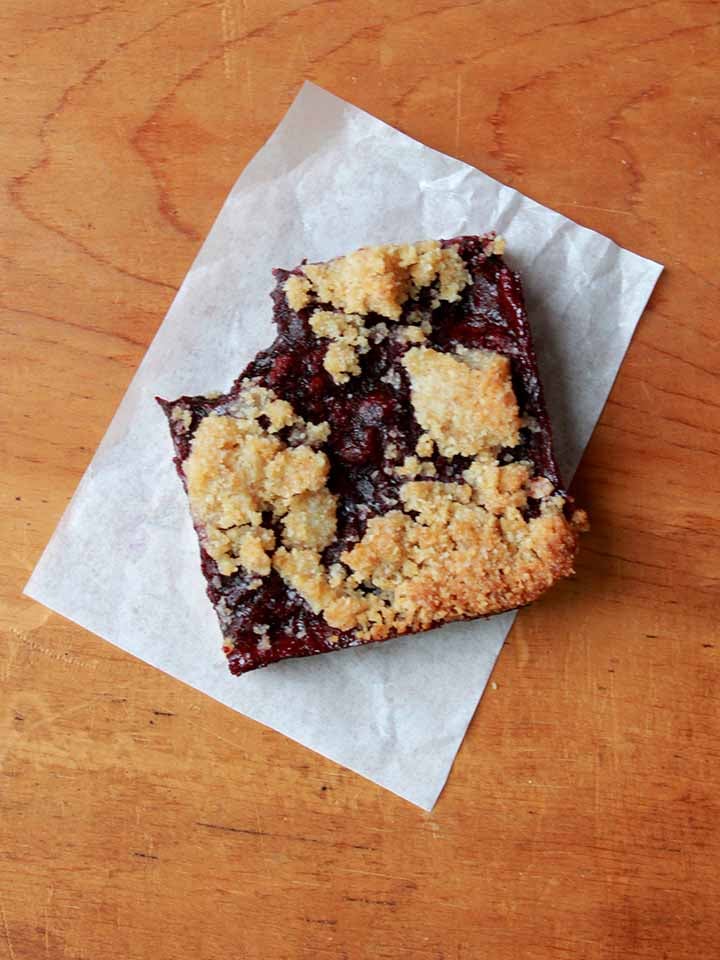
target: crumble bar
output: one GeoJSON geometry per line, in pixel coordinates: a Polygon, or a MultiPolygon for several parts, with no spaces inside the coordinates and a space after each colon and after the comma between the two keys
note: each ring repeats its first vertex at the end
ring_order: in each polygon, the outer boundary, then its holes
{"type": "Polygon", "coordinates": [[[552,449],[552,440],[519,279],[502,261],[503,239],[491,235],[369,247],[324,263],[304,263],[293,271],[275,270],[274,310],[277,338],[271,347],[257,355],[225,395],[159,400],[167,416],[175,448],[175,462],[188,496],[210,598],[220,621],[230,671],[237,674],[289,657],[306,656],[429,629],[449,621],[482,617],[529,603],[572,572],[579,534],[588,520],[562,488],[552,449]]]}

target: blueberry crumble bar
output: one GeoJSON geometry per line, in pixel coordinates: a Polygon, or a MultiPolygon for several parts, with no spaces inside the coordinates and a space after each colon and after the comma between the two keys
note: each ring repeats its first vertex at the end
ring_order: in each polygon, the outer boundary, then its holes
{"type": "Polygon", "coordinates": [[[210,598],[219,618],[230,671],[236,675],[284,658],[306,656],[422,631],[449,621],[482,617],[528,604],[572,571],[579,535],[588,521],[563,489],[553,454],[551,435],[519,279],[502,261],[504,241],[491,234],[364,248],[325,263],[304,263],[293,271],[275,270],[274,311],[277,340],[249,364],[225,395],[161,400],[175,445],[175,463],[188,496],[210,598]]]}

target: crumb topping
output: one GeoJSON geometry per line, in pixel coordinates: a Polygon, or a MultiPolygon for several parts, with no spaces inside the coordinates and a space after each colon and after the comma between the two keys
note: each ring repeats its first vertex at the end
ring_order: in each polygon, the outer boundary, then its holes
{"type": "Polygon", "coordinates": [[[434,442],[432,438],[429,434],[424,433],[419,438],[416,445],[416,452],[419,457],[432,457],[434,450],[434,442]]]}
{"type": "Polygon", "coordinates": [[[472,489],[474,501],[494,515],[502,514],[508,507],[520,508],[525,507],[528,495],[540,499],[550,495],[554,489],[552,483],[545,478],[532,478],[533,468],[531,462],[521,461],[500,465],[491,457],[478,456],[463,473],[463,478],[472,489]]]}
{"type": "Polygon", "coordinates": [[[386,444],[385,449],[385,458],[388,460],[392,460],[396,458],[398,454],[398,447],[396,443],[391,441],[386,444]]]}
{"type": "Polygon", "coordinates": [[[537,499],[541,499],[550,495],[553,489],[552,484],[546,477],[535,477],[528,485],[529,495],[537,499]]]}
{"type": "Polygon", "coordinates": [[[472,489],[465,484],[436,482],[411,481],[403,485],[400,495],[405,510],[416,512],[421,522],[428,523],[436,519],[445,521],[449,516],[449,505],[455,503],[469,503],[472,495],[472,489]]]}
{"type": "Polygon", "coordinates": [[[407,325],[396,326],[393,331],[395,338],[401,342],[412,343],[423,343],[432,332],[431,313],[418,310],[413,310],[408,313],[405,319],[407,325]]]}
{"type": "Polygon", "coordinates": [[[368,332],[368,338],[373,343],[380,343],[387,338],[390,332],[388,325],[384,322],[379,322],[371,327],[368,332]]]}
{"type": "Polygon", "coordinates": [[[397,340],[402,343],[412,343],[416,344],[423,343],[427,338],[426,330],[422,326],[408,325],[400,325],[394,329],[394,335],[397,340]]]}
{"type": "Polygon", "coordinates": [[[263,490],[268,501],[279,501],[280,503],[297,494],[318,489],[324,483],[329,471],[329,461],[324,453],[315,451],[304,445],[280,449],[266,465],[263,490]]]}
{"type": "Polygon", "coordinates": [[[317,336],[337,340],[343,340],[352,345],[368,346],[364,317],[357,314],[346,314],[341,312],[321,310],[319,309],[314,311],[310,318],[310,325],[317,336]]]}
{"type": "Polygon", "coordinates": [[[185,430],[190,429],[192,418],[190,411],[186,408],[176,404],[172,409],[171,414],[171,420],[176,423],[182,424],[185,430]]]}
{"type": "Polygon", "coordinates": [[[301,433],[299,439],[312,447],[316,447],[321,445],[328,440],[330,433],[330,426],[328,422],[324,422],[317,424],[308,422],[304,424],[304,429],[301,433]]]}
{"type": "Polygon", "coordinates": [[[335,383],[341,384],[347,382],[351,376],[359,375],[361,371],[357,350],[351,345],[343,341],[336,341],[329,345],[322,365],[330,375],[335,383]]]}
{"type": "Polygon", "coordinates": [[[343,383],[349,381],[351,375],[358,375],[361,371],[357,355],[368,352],[370,345],[364,320],[361,315],[321,310],[315,310],[310,319],[310,324],[316,336],[331,339],[324,360],[324,367],[336,383],[343,383]]]}
{"type": "Polygon", "coordinates": [[[271,391],[251,383],[238,397],[224,415],[209,415],[201,421],[193,438],[190,455],[184,465],[191,509],[204,546],[224,576],[232,574],[240,567],[264,577],[271,571],[271,552],[275,546],[275,536],[272,530],[263,526],[263,512],[270,512],[276,517],[283,517],[284,539],[295,545],[317,546],[331,541],[335,532],[335,500],[325,487],[329,466],[326,455],[305,443],[290,447],[273,434],[285,426],[299,427],[307,432],[313,426],[319,435],[327,436],[328,424],[310,426],[296,416],[290,404],[275,397],[271,391]],[[259,419],[267,419],[267,428],[259,419]]]}
{"type": "Polygon", "coordinates": [[[264,528],[249,529],[241,527],[233,530],[238,532],[236,537],[228,537],[233,545],[233,551],[236,555],[240,564],[248,570],[261,576],[269,575],[271,568],[271,561],[267,551],[273,549],[275,545],[274,531],[264,528]]]}
{"type": "MultiPolygon", "coordinates": [[[[336,383],[341,384],[362,373],[358,357],[370,349],[371,342],[381,342],[391,332],[384,322],[366,328],[365,314],[372,312],[397,321],[407,298],[416,295],[421,288],[438,282],[434,302],[457,300],[470,278],[463,261],[454,246],[444,248],[436,241],[425,241],[415,244],[378,246],[365,248],[327,263],[304,265],[305,278],[290,276],[284,287],[289,306],[297,310],[309,305],[312,292],[320,302],[332,304],[337,310],[315,309],[310,318],[310,325],[316,336],[330,340],[324,360],[324,367],[336,383]]],[[[421,344],[433,330],[428,313],[418,310],[408,312],[404,325],[393,327],[392,334],[400,343],[421,344]]]]}
{"type": "Polygon", "coordinates": [[[288,435],[288,442],[292,445],[304,444],[313,448],[317,448],[327,441],[330,435],[330,426],[328,422],[324,422],[317,424],[302,421],[298,418],[290,431],[288,435]]]}
{"type": "Polygon", "coordinates": [[[270,422],[267,432],[273,434],[285,427],[297,424],[300,420],[295,414],[290,403],[275,396],[272,391],[251,382],[228,407],[228,413],[245,423],[244,429],[255,434],[259,434],[265,432],[258,421],[261,416],[266,417],[270,422]]]}
{"type": "Polygon", "coordinates": [[[509,360],[502,355],[483,350],[464,350],[456,355],[442,353],[426,347],[411,348],[401,360],[411,379],[411,396],[416,419],[443,456],[471,455],[505,446],[514,447],[519,441],[520,420],[516,399],[512,388],[509,360]]]}
{"type": "Polygon", "coordinates": [[[501,256],[504,254],[506,247],[506,241],[504,237],[500,236],[497,236],[484,245],[483,251],[486,256],[496,255],[501,256]]]}
{"type": "Polygon", "coordinates": [[[310,281],[305,277],[296,275],[292,275],[285,281],[284,288],[288,304],[293,310],[298,311],[302,309],[309,304],[310,300],[309,294],[311,287],[310,281]]]}
{"type": "MultiPolygon", "coordinates": [[[[406,484],[403,492],[404,510],[417,510],[416,519],[398,510],[370,520],[363,540],[341,558],[353,571],[351,581],[370,583],[389,599],[374,614],[367,610],[361,622],[363,634],[375,640],[386,636],[389,631],[428,629],[436,621],[480,616],[532,601],[559,577],[571,574],[577,531],[562,515],[562,497],[552,498],[541,509],[541,515],[527,521],[515,507],[508,506],[500,519],[470,501],[470,486],[423,481],[406,484]]],[[[373,606],[378,607],[377,597],[373,597],[373,606]]]]}
{"type": "Polygon", "coordinates": [[[336,499],[325,486],[316,491],[300,493],[290,499],[287,514],[282,518],[283,532],[283,543],[287,546],[321,550],[333,541],[336,531],[336,499]]]}
{"type": "Polygon", "coordinates": [[[479,616],[531,602],[558,578],[571,573],[577,538],[587,521],[581,510],[568,522],[563,513],[565,499],[556,493],[541,500],[540,515],[526,520],[520,510],[543,486],[543,478],[532,477],[531,465],[513,463],[502,467],[478,460],[465,472],[466,483],[448,483],[426,479],[406,482],[401,489],[402,509],[369,519],[364,537],[350,550],[328,572],[322,565],[319,549],[278,549],[273,562],[287,583],[304,597],[315,613],[322,613],[329,625],[340,630],[356,630],[361,639],[382,639],[394,632],[425,630],[438,621],[479,616]]]}
{"type": "Polygon", "coordinates": [[[395,472],[398,476],[411,478],[416,476],[431,477],[436,475],[437,471],[434,463],[430,461],[421,461],[416,455],[406,456],[402,464],[395,467],[395,472]]]}
{"type": "Polygon", "coordinates": [[[391,245],[367,247],[326,263],[308,264],[301,268],[312,286],[300,289],[297,283],[288,288],[292,277],[286,282],[285,289],[289,305],[296,310],[309,303],[309,292],[313,292],[318,300],[350,313],[363,314],[374,312],[390,319],[398,319],[405,301],[421,289],[437,282],[437,300],[456,301],[470,280],[464,261],[454,246],[442,247],[438,241],[424,241],[413,244],[391,245]]]}
{"type": "Polygon", "coordinates": [[[352,630],[357,624],[367,608],[367,603],[360,592],[346,587],[345,579],[340,580],[337,571],[329,572],[322,565],[319,552],[311,549],[294,548],[290,550],[281,547],[276,553],[274,559],[275,566],[285,581],[303,597],[315,613],[322,613],[329,625],[340,630],[352,630]]]}

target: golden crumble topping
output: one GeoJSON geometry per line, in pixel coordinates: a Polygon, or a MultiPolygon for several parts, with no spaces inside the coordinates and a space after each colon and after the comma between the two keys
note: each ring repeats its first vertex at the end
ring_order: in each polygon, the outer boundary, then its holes
{"type": "Polygon", "coordinates": [[[416,445],[416,452],[419,457],[432,457],[434,450],[434,442],[432,438],[429,434],[424,433],[419,438],[416,445]]]}
{"type": "Polygon", "coordinates": [[[291,275],[286,281],[284,285],[284,289],[287,301],[292,310],[298,311],[308,305],[310,301],[309,292],[311,288],[311,283],[307,278],[296,275],[291,275]]]}
{"type": "Polygon", "coordinates": [[[296,417],[290,403],[275,396],[273,392],[254,383],[250,383],[238,396],[229,407],[229,411],[234,417],[247,422],[245,429],[256,434],[264,432],[257,420],[263,415],[271,422],[267,432],[272,434],[276,433],[284,427],[293,425],[301,421],[296,417]]]}
{"type": "Polygon", "coordinates": [[[321,446],[329,438],[330,432],[330,425],[326,421],[319,424],[314,424],[310,422],[305,423],[298,418],[289,434],[289,441],[294,444],[303,443],[314,448],[321,446]]]}
{"type": "Polygon", "coordinates": [[[323,486],[320,490],[298,494],[290,500],[287,514],[282,518],[283,530],[283,542],[289,547],[304,547],[320,550],[329,545],[335,537],[336,527],[336,498],[323,486]]]}
{"type": "MultiPolygon", "coordinates": [[[[326,263],[304,265],[302,269],[319,301],[330,303],[338,309],[357,314],[377,313],[390,319],[398,319],[406,300],[422,288],[438,282],[438,296],[440,300],[455,301],[470,280],[464,261],[453,246],[443,248],[438,241],[424,241],[413,244],[376,246],[364,248],[326,263]]],[[[296,283],[288,290],[289,277],[285,287],[289,305],[295,310],[294,302],[306,306],[307,290],[299,297],[296,283]]]]}
{"type": "Polygon", "coordinates": [[[320,552],[310,549],[294,548],[290,550],[280,547],[274,557],[274,565],[285,581],[303,597],[315,613],[322,613],[329,625],[340,630],[351,630],[356,626],[367,609],[366,600],[360,592],[345,586],[345,581],[338,579],[337,572],[329,572],[322,566],[320,552]]]}
{"type": "Polygon", "coordinates": [[[356,349],[345,341],[337,341],[330,344],[326,352],[323,364],[325,369],[331,376],[335,383],[341,384],[347,382],[351,376],[360,374],[361,370],[356,349]]]}
{"type": "Polygon", "coordinates": [[[395,467],[395,472],[398,476],[411,478],[416,476],[431,477],[435,476],[437,471],[434,463],[430,461],[422,461],[415,455],[405,457],[403,463],[395,467]]]}
{"type": "MultiPolygon", "coordinates": [[[[328,262],[302,266],[305,277],[293,275],[283,285],[290,308],[297,310],[309,305],[313,293],[319,301],[333,304],[335,311],[316,309],[310,317],[310,326],[317,337],[330,339],[323,365],[336,384],[341,384],[362,373],[358,357],[369,350],[371,340],[378,343],[391,332],[385,323],[365,327],[365,315],[372,311],[392,320],[397,320],[407,299],[437,281],[437,290],[433,289],[435,306],[442,300],[455,301],[471,279],[463,261],[454,246],[443,248],[438,241],[425,241],[414,244],[368,247],[328,262]]],[[[393,328],[392,335],[403,343],[422,344],[433,329],[428,315],[419,310],[408,312],[406,324],[393,328]]]]}
{"type": "Polygon", "coordinates": [[[485,450],[516,445],[519,441],[519,413],[510,378],[510,364],[506,357],[484,350],[467,350],[461,355],[441,353],[430,348],[420,347],[409,350],[401,359],[411,379],[411,396],[416,418],[423,429],[435,443],[440,453],[448,457],[458,454],[473,455],[485,450]]]}
{"type": "Polygon", "coordinates": [[[228,537],[233,546],[233,552],[237,557],[239,563],[249,571],[262,576],[268,575],[271,570],[271,561],[267,551],[273,549],[275,545],[274,531],[263,528],[249,529],[241,527],[233,530],[244,532],[238,536],[236,541],[234,537],[228,537]]]}
{"type": "Polygon", "coordinates": [[[187,408],[177,405],[171,410],[171,421],[182,424],[186,430],[191,426],[192,418],[190,411],[187,408]]]}
{"type": "Polygon", "coordinates": [[[315,310],[310,319],[310,325],[317,336],[327,338],[332,341],[328,347],[324,360],[324,367],[336,383],[346,383],[352,375],[357,375],[361,372],[358,355],[366,352],[369,348],[368,332],[365,327],[364,317],[356,314],[346,314],[339,312],[315,310]]]}
{"type": "Polygon", "coordinates": [[[478,456],[464,472],[463,477],[473,491],[473,500],[492,514],[502,514],[507,507],[524,507],[528,496],[532,496],[541,499],[553,492],[553,485],[545,477],[532,479],[532,463],[522,461],[501,465],[491,457],[478,456]]]}
{"type": "Polygon", "coordinates": [[[326,455],[305,444],[289,447],[273,434],[286,425],[308,430],[313,427],[296,416],[290,404],[275,397],[271,391],[250,383],[229,408],[230,414],[206,416],[198,426],[184,468],[191,509],[206,550],[217,563],[221,574],[230,575],[242,566],[249,572],[265,577],[271,570],[270,552],[276,545],[273,531],[262,526],[262,513],[268,511],[284,519],[284,535],[292,545],[316,546],[331,541],[335,532],[335,500],[325,487],[329,466],[326,455]],[[259,421],[263,416],[270,422],[266,429],[259,421]]]}
{"type": "Polygon", "coordinates": [[[356,630],[361,639],[382,639],[393,633],[423,630],[440,621],[482,616],[531,602],[560,577],[571,574],[578,532],[585,527],[585,515],[579,510],[569,523],[563,515],[564,498],[558,495],[543,500],[539,516],[526,520],[520,511],[538,478],[530,478],[527,465],[507,464],[484,485],[474,474],[476,485],[423,480],[406,482],[401,489],[402,509],[369,519],[363,539],[340,558],[352,573],[337,564],[328,572],[322,565],[319,550],[279,548],[273,562],[287,583],[304,597],[316,614],[321,612],[329,625],[340,630],[356,630]],[[507,489],[504,505],[496,491],[507,489]],[[371,594],[360,588],[375,587],[371,594]],[[526,485],[517,486],[524,476],[526,485]]]}
{"type": "Polygon", "coordinates": [[[432,324],[429,318],[430,315],[418,310],[408,312],[406,319],[406,325],[397,325],[392,331],[394,336],[399,342],[406,343],[414,343],[418,344],[426,341],[427,337],[432,333],[432,324]]]}
{"type": "Polygon", "coordinates": [[[419,496],[417,491],[409,491],[404,499],[407,510],[412,502],[420,509],[416,520],[397,510],[370,520],[363,540],[341,558],[353,569],[353,580],[371,583],[390,599],[380,609],[381,620],[369,610],[360,621],[362,634],[379,640],[392,631],[423,630],[438,621],[481,616],[530,602],[560,577],[571,573],[577,535],[576,528],[563,517],[561,506],[550,501],[538,517],[526,521],[515,507],[509,507],[499,519],[475,503],[467,502],[469,490],[461,485],[424,481],[414,486],[457,488],[449,491],[435,489],[419,496]]]}
{"type": "Polygon", "coordinates": [[[325,453],[312,450],[307,446],[302,446],[280,449],[267,464],[265,470],[264,484],[261,488],[268,502],[283,501],[303,492],[318,490],[325,482],[329,469],[329,463],[325,453]]]}
{"type": "Polygon", "coordinates": [[[404,484],[399,494],[405,510],[416,512],[421,522],[429,522],[433,520],[446,520],[449,516],[449,505],[455,503],[469,503],[472,495],[472,489],[465,484],[438,482],[411,481],[404,484]]]}
{"type": "Polygon", "coordinates": [[[500,236],[496,236],[495,238],[487,243],[483,249],[483,251],[487,256],[494,255],[502,256],[505,252],[506,246],[506,241],[504,237],[500,236]]]}
{"type": "Polygon", "coordinates": [[[407,343],[413,343],[417,344],[422,343],[427,339],[426,331],[421,326],[409,325],[399,325],[394,332],[395,336],[400,342],[407,343]]]}
{"type": "Polygon", "coordinates": [[[346,314],[341,312],[318,310],[313,312],[310,318],[310,325],[317,336],[337,340],[343,340],[353,345],[368,346],[364,317],[357,314],[346,314]]]}

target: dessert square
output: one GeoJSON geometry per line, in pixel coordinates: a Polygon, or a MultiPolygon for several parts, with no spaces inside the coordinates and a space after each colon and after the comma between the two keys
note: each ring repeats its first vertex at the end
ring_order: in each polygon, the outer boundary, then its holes
{"type": "Polygon", "coordinates": [[[503,262],[504,241],[492,234],[364,248],[325,263],[304,263],[292,271],[275,270],[274,311],[277,340],[252,360],[225,395],[159,400],[167,416],[175,449],[175,464],[188,496],[209,597],[218,615],[230,671],[236,675],[283,659],[327,652],[426,630],[454,620],[483,617],[528,604],[570,573],[586,518],[561,486],[519,278],[503,262]]]}

